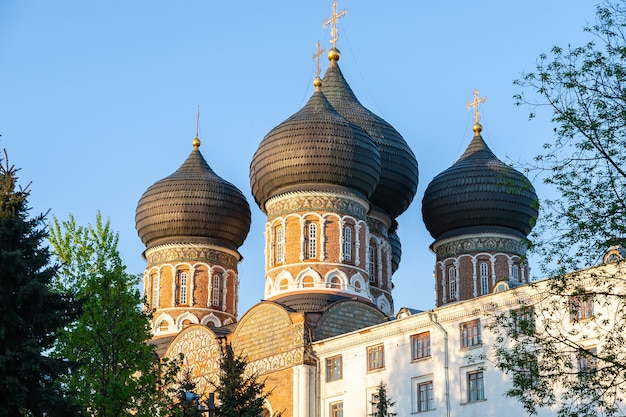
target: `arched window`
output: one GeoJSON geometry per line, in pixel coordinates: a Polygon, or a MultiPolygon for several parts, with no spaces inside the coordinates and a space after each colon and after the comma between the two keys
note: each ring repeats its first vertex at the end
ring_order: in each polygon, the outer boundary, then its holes
{"type": "Polygon", "coordinates": [[[279,285],[279,289],[282,290],[287,290],[288,288],[288,280],[285,278],[284,278],[280,281],[279,285]]]}
{"type": "Polygon", "coordinates": [[[488,266],[486,262],[481,262],[480,265],[480,275],[481,291],[481,295],[489,294],[487,293],[489,292],[488,285],[488,266]]]}
{"type": "Polygon", "coordinates": [[[512,281],[515,283],[519,283],[519,270],[517,265],[512,265],[512,281]]]}
{"type": "Polygon", "coordinates": [[[317,255],[317,225],[314,223],[310,223],[308,229],[309,234],[308,239],[308,258],[315,258],[317,255]]]}
{"type": "Polygon", "coordinates": [[[457,285],[455,275],[455,271],[454,267],[450,267],[448,270],[448,274],[449,284],[450,300],[453,300],[457,299],[457,285]]]}
{"type": "Polygon", "coordinates": [[[351,261],[352,255],[351,257],[352,241],[352,230],[350,227],[346,226],[345,228],[344,226],[344,230],[343,239],[344,237],[343,246],[343,250],[344,260],[347,261],[351,261]]]}
{"type": "Polygon", "coordinates": [[[218,273],[213,275],[212,284],[212,293],[211,297],[213,306],[218,306],[220,303],[220,295],[221,277],[218,273]]]}
{"type": "Polygon", "coordinates": [[[280,263],[284,262],[284,250],[283,233],[283,229],[284,228],[281,227],[277,228],[276,237],[276,262],[280,263]]]}
{"type": "Polygon", "coordinates": [[[314,287],[314,281],[313,277],[309,276],[307,276],[303,278],[302,282],[302,286],[303,288],[307,288],[314,287]]]}
{"type": "Polygon", "coordinates": [[[375,284],[376,282],[376,278],[375,274],[376,270],[375,265],[375,251],[373,246],[368,247],[368,268],[369,280],[371,284],[375,284]]]}
{"type": "Polygon", "coordinates": [[[180,275],[179,288],[179,304],[187,304],[187,286],[188,276],[186,272],[182,272],[180,275]]]}
{"type": "Polygon", "coordinates": [[[157,274],[153,276],[152,281],[152,308],[158,308],[159,306],[159,275],[157,274]]]}
{"type": "Polygon", "coordinates": [[[340,278],[335,276],[336,277],[332,277],[330,281],[330,288],[336,289],[340,289],[341,287],[341,280],[340,278]]]}

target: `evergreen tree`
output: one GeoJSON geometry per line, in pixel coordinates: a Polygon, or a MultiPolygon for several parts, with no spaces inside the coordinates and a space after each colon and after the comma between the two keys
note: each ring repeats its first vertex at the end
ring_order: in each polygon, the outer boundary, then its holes
{"type": "Polygon", "coordinates": [[[226,344],[223,348],[220,360],[220,366],[219,381],[215,386],[218,403],[215,414],[216,417],[262,417],[264,412],[263,404],[270,393],[264,391],[266,382],[258,380],[257,375],[253,374],[246,374],[247,360],[244,358],[235,354],[233,348],[230,344],[226,344]]]}
{"type": "Polygon", "coordinates": [[[64,331],[54,352],[55,356],[69,359],[78,364],[78,369],[66,377],[65,382],[74,394],[84,410],[95,416],[107,417],[157,415],[158,410],[169,409],[173,397],[164,393],[168,388],[161,377],[172,372],[164,372],[159,365],[153,346],[146,342],[151,338],[149,316],[142,310],[137,276],[128,274],[117,249],[118,235],[111,230],[109,219],[105,223],[98,212],[95,226],[79,227],[71,215],[69,220],[61,223],[55,218],[51,227],[50,242],[53,248],[53,252],[63,265],[55,283],[58,288],[74,287],[83,303],[82,313],[75,322],[64,331]]]}
{"type": "Polygon", "coordinates": [[[392,417],[398,414],[391,412],[391,408],[395,405],[387,395],[386,388],[382,381],[381,381],[377,389],[376,396],[376,401],[371,401],[375,412],[368,414],[372,417],[392,417]]]}
{"type": "Polygon", "coordinates": [[[46,237],[46,230],[43,226],[44,214],[29,219],[27,200],[29,193],[28,189],[17,189],[17,170],[7,162],[5,151],[5,164],[0,165],[0,399],[0,416],[13,416],[26,415],[39,416],[74,415],[71,400],[58,383],[59,376],[68,372],[68,364],[65,360],[51,357],[47,354],[54,346],[58,335],[57,330],[72,320],[74,302],[71,295],[51,291],[50,285],[56,270],[50,263],[50,252],[43,242],[46,237]]]}

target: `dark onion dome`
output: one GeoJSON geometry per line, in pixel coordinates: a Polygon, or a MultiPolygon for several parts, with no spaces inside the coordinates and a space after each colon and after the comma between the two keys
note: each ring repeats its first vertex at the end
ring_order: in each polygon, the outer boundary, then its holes
{"type": "Polygon", "coordinates": [[[209,166],[198,149],[200,142],[197,138],[193,141],[194,149],[181,166],[171,175],[158,181],[148,188],[139,201],[136,211],[136,228],[140,238],[147,248],[170,243],[193,243],[212,244],[234,250],[242,245],[249,231],[251,220],[250,208],[242,192],[236,187],[218,176],[209,166]]]}
{"type": "Polygon", "coordinates": [[[538,214],[537,196],[532,185],[524,175],[499,160],[488,147],[480,135],[481,125],[476,123],[473,128],[475,135],[463,155],[450,167],[435,177],[428,186],[423,197],[422,206],[423,219],[426,227],[435,240],[458,236],[462,234],[488,232],[492,233],[501,232],[524,237],[530,233],[538,214]]]}
{"type": "Polygon", "coordinates": [[[407,209],[415,196],[418,184],[418,164],[414,154],[400,133],[387,122],[363,106],[358,100],[343,76],[338,64],[340,55],[336,49],[331,49],[328,55],[330,63],[323,80],[322,90],[330,103],[343,117],[363,128],[372,138],[376,144],[381,155],[382,170],[380,180],[376,189],[370,197],[370,202],[385,211],[394,218],[398,216],[407,209]]]}
{"type": "Polygon", "coordinates": [[[272,197],[284,192],[311,190],[323,190],[333,188],[347,189],[366,200],[377,186],[380,176],[381,166],[380,155],[372,139],[363,129],[347,120],[334,110],[318,87],[308,102],[303,108],[273,129],[263,139],[253,157],[250,168],[250,179],[252,192],[259,207],[265,212],[265,202],[272,197]]]}
{"type": "Polygon", "coordinates": [[[391,258],[392,274],[397,270],[401,261],[402,250],[401,245],[401,241],[396,231],[389,233],[389,242],[391,246],[391,254],[392,254],[391,258]]]}

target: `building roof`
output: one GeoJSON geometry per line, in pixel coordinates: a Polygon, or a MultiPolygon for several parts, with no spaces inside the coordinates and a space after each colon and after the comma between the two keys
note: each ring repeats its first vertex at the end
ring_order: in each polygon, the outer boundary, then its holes
{"type": "Polygon", "coordinates": [[[322,92],[317,89],[303,108],[273,129],[263,139],[253,157],[250,167],[250,179],[252,192],[259,207],[265,212],[265,202],[270,198],[284,192],[314,190],[330,185],[339,187],[363,198],[368,198],[377,186],[380,178],[381,166],[380,154],[371,137],[360,127],[342,117],[330,104],[322,92]]]}
{"type": "Polygon", "coordinates": [[[244,196],[238,188],[220,177],[211,169],[199,150],[199,142],[196,138],[192,152],[179,168],[173,173],[150,186],[140,199],[136,211],[136,228],[139,236],[148,249],[161,244],[174,243],[198,243],[213,244],[234,250],[241,246],[249,231],[251,220],[250,208],[244,196]]]}
{"type": "Polygon", "coordinates": [[[532,185],[524,175],[499,160],[487,146],[480,134],[482,127],[477,122],[474,127],[475,135],[463,155],[450,167],[435,177],[427,187],[422,202],[423,221],[433,238],[440,239],[471,233],[498,232],[524,237],[530,233],[538,213],[537,195],[532,185]]]}

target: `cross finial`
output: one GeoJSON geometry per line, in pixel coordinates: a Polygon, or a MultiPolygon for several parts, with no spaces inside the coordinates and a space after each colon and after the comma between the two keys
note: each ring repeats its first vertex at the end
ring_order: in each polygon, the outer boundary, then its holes
{"type": "Polygon", "coordinates": [[[312,55],[312,59],[317,61],[316,62],[316,78],[319,78],[321,73],[320,59],[321,55],[325,52],[325,48],[321,47],[321,44],[319,40],[318,40],[316,44],[316,52],[312,55]]]}
{"type": "Polygon", "coordinates": [[[467,104],[467,108],[470,109],[471,107],[475,107],[474,117],[475,119],[475,124],[478,124],[480,120],[479,105],[484,103],[486,101],[486,97],[479,98],[479,92],[476,88],[473,93],[473,97],[474,97],[473,101],[468,102],[467,104]]]}
{"type": "Polygon", "coordinates": [[[345,9],[339,13],[337,13],[337,2],[338,1],[334,0],[332,4],[332,14],[330,18],[323,22],[323,27],[326,28],[330,23],[331,27],[331,40],[332,48],[336,50],[336,44],[338,37],[337,26],[337,22],[341,17],[345,16],[347,12],[345,9]]]}

